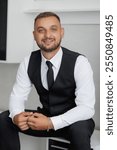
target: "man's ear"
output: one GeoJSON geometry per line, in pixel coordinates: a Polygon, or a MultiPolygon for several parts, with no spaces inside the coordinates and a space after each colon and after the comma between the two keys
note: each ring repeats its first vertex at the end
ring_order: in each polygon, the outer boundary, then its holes
{"type": "Polygon", "coordinates": [[[35,31],[33,31],[33,36],[35,41],[35,31]]]}

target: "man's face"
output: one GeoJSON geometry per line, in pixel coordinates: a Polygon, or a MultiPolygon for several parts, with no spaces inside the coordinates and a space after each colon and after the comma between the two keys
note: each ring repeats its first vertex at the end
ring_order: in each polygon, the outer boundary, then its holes
{"type": "Polygon", "coordinates": [[[50,52],[56,50],[60,48],[61,39],[62,39],[64,32],[63,27],[62,29],[60,23],[56,17],[52,16],[51,17],[47,17],[39,19],[37,19],[37,20],[34,27],[34,32],[33,32],[35,40],[37,44],[40,48],[42,50],[46,52],[50,52]]]}

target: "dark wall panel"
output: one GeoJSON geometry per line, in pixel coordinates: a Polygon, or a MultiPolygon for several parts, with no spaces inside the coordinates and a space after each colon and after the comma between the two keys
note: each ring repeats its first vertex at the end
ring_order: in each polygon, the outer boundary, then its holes
{"type": "Polygon", "coordinates": [[[7,0],[0,0],[0,60],[6,60],[6,45],[7,31],[7,0]]]}

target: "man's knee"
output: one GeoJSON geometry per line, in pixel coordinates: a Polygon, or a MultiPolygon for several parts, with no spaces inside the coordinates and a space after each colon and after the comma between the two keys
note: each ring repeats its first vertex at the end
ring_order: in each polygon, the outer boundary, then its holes
{"type": "Polygon", "coordinates": [[[75,149],[84,150],[90,150],[90,138],[94,130],[94,123],[92,119],[84,121],[79,121],[75,123],[70,126],[68,131],[69,133],[69,138],[71,142],[72,149],[77,150],[75,149]]]}
{"type": "Polygon", "coordinates": [[[92,119],[88,119],[90,120],[80,121],[79,121],[73,124],[69,127],[69,132],[70,140],[75,144],[81,144],[85,143],[89,144],[90,142],[90,138],[94,130],[94,125],[95,127],[94,122],[92,119]]]}
{"type": "Polygon", "coordinates": [[[11,150],[15,149],[13,150],[18,150],[20,149],[19,138],[17,129],[13,123],[11,118],[9,118],[9,111],[5,111],[5,112],[0,113],[0,134],[2,141],[0,143],[0,150],[11,150]],[[14,145],[13,143],[14,140],[14,145]]]}
{"type": "Polygon", "coordinates": [[[0,132],[5,132],[5,130],[12,128],[14,125],[11,118],[9,116],[9,111],[5,111],[1,113],[0,114],[0,132]]]}
{"type": "Polygon", "coordinates": [[[4,124],[6,121],[7,123],[7,121],[9,118],[9,111],[5,111],[1,113],[0,114],[0,124],[4,124]]]}
{"type": "Polygon", "coordinates": [[[76,133],[77,137],[81,135],[86,135],[91,136],[92,132],[93,134],[95,123],[94,125],[94,121],[91,119],[83,121],[79,121],[71,125],[69,129],[70,134],[74,134],[75,135],[76,133]]]}

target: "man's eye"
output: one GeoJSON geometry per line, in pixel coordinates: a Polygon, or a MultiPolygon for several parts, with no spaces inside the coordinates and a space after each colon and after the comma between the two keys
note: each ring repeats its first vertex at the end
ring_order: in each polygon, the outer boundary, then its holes
{"type": "Polygon", "coordinates": [[[50,29],[54,32],[58,30],[55,28],[50,29]]]}
{"type": "Polygon", "coordinates": [[[38,29],[39,34],[40,33],[44,33],[44,30],[42,29],[38,29]]]}

